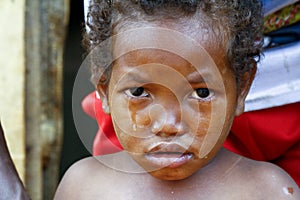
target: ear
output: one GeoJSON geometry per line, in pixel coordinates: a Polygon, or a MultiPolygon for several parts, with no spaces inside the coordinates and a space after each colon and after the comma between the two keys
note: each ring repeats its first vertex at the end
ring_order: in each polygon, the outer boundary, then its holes
{"type": "Polygon", "coordinates": [[[256,62],[255,65],[252,71],[244,73],[244,75],[242,76],[240,85],[238,89],[238,96],[236,109],[235,114],[235,116],[239,116],[240,115],[244,112],[245,102],[246,97],[249,91],[255,76],[256,72],[256,62]]]}
{"type": "Polygon", "coordinates": [[[107,84],[102,83],[98,83],[97,86],[97,94],[98,98],[100,98],[102,102],[102,109],[104,113],[109,114],[110,114],[110,109],[108,101],[108,88],[107,84]]]}

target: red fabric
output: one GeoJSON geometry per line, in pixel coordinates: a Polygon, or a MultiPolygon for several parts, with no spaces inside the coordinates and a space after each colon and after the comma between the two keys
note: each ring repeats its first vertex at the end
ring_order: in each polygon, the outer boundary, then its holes
{"type": "Polygon", "coordinates": [[[83,110],[90,116],[93,118],[96,118],[99,128],[97,133],[94,139],[93,146],[93,155],[102,155],[114,153],[122,150],[121,144],[120,144],[116,135],[112,124],[112,120],[110,116],[103,112],[102,107],[102,103],[100,99],[96,98],[96,92],[94,92],[89,94],[89,95],[85,97],[82,103],[83,110]]]}
{"type": "Polygon", "coordinates": [[[116,135],[112,124],[112,120],[110,116],[103,112],[102,107],[102,103],[100,99],[96,98],[96,93],[94,93],[95,101],[94,105],[95,107],[96,119],[99,126],[99,129],[94,141],[93,152],[94,155],[100,155],[114,153],[122,150],[122,147],[118,140],[117,136],[116,135]]]}
{"type": "MultiPolygon", "coordinates": [[[[300,102],[279,107],[245,113],[234,120],[230,135],[226,141],[224,147],[236,153],[255,160],[266,161],[272,162],[280,166],[291,175],[300,187],[300,102]]],[[[102,155],[117,152],[123,150],[117,138],[112,125],[111,117],[103,112],[101,100],[96,98],[95,93],[91,93],[87,98],[93,98],[94,101],[89,100],[89,102],[93,102],[96,120],[98,121],[99,129],[94,141],[93,152],[94,155],[102,155]]],[[[83,103],[83,107],[88,105],[83,103]]],[[[86,108],[84,109],[91,110],[86,108]]]]}
{"type": "Polygon", "coordinates": [[[92,93],[91,93],[84,98],[81,104],[82,108],[83,108],[84,112],[92,118],[96,119],[95,112],[95,105],[94,103],[96,98],[95,97],[95,92],[94,92],[92,93]]]}

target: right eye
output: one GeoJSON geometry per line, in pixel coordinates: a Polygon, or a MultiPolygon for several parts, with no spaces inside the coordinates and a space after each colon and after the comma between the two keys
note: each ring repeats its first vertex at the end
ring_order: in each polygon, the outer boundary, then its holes
{"type": "Polygon", "coordinates": [[[142,87],[136,87],[128,89],[125,92],[125,94],[129,96],[130,97],[148,97],[149,95],[146,91],[145,93],[145,89],[142,87]]]}

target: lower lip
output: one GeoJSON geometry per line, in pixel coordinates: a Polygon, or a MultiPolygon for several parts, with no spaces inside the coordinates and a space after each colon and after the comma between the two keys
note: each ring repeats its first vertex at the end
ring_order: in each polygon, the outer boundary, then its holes
{"type": "Polygon", "coordinates": [[[146,155],[146,159],[156,166],[163,168],[166,167],[172,168],[176,168],[185,164],[190,161],[193,157],[193,155],[191,154],[172,153],[154,153],[152,154],[148,154],[146,155]]]}

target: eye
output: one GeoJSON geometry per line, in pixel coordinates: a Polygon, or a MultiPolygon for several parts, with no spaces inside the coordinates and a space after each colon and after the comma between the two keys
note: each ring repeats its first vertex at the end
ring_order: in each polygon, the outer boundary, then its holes
{"type": "Polygon", "coordinates": [[[192,97],[199,100],[210,100],[211,96],[212,96],[212,92],[207,88],[198,88],[192,93],[192,97]]]}
{"type": "Polygon", "coordinates": [[[145,93],[145,89],[142,87],[136,87],[128,89],[125,92],[125,94],[129,96],[130,97],[148,97],[149,95],[146,91],[145,93]]]}

